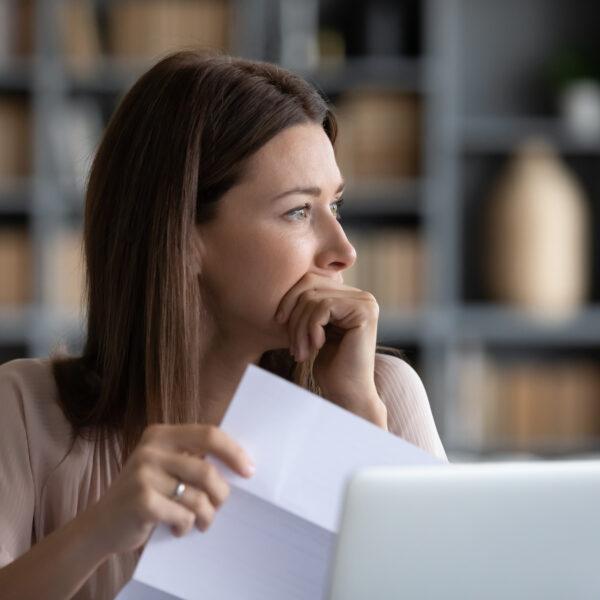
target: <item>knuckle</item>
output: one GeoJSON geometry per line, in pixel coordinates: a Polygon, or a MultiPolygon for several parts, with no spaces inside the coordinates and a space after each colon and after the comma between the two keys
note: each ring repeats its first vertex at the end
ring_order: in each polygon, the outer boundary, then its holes
{"type": "Polygon", "coordinates": [[[203,464],[201,474],[201,481],[206,485],[210,484],[218,476],[218,472],[216,468],[213,464],[203,460],[203,464]]]}
{"type": "Polygon", "coordinates": [[[212,505],[211,504],[207,494],[204,492],[199,492],[196,497],[194,501],[194,506],[196,514],[203,515],[210,514],[212,505]]]}
{"type": "Polygon", "coordinates": [[[201,523],[206,527],[212,523],[214,519],[214,509],[203,506],[197,513],[194,519],[201,523]]]}
{"type": "Polygon", "coordinates": [[[321,302],[321,306],[325,309],[330,309],[333,305],[334,301],[333,298],[327,297],[329,298],[324,298],[321,302]]]}
{"type": "Polygon", "coordinates": [[[143,515],[149,518],[153,516],[155,509],[155,504],[154,495],[151,489],[145,486],[140,488],[137,495],[137,503],[142,512],[143,515]]]}
{"type": "Polygon", "coordinates": [[[310,301],[314,300],[317,294],[316,290],[314,288],[310,288],[310,289],[303,291],[300,295],[301,300],[304,301],[310,301]]]}
{"type": "Polygon", "coordinates": [[[376,304],[377,304],[377,301],[374,295],[370,292],[366,291],[362,291],[361,296],[363,300],[376,304]]]}
{"type": "Polygon", "coordinates": [[[154,457],[154,453],[151,447],[147,445],[142,445],[137,449],[136,456],[136,465],[138,466],[138,470],[142,466],[152,462],[154,457]]]}
{"type": "Polygon", "coordinates": [[[206,425],[204,429],[204,435],[205,443],[209,446],[216,446],[220,438],[220,433],[218,427],[214,425],[206,425]]]}
{"type": "Polygon", "coordinates": [[[231,491],[229,484],[223,480],[223,482],[219,489],[219,493],[217,499],[217,506],[219,507],[229,498],[231,491]]]}
{"type": "Polygon", "coordinates": [[[226,501],[229,497],[231,493],[231,488],[229,484],[225,481],[223,479],[223,489],[221,497],[221,502],[222,502],[226,501]]]}
{"type": "Polygon", "coordinates": [[[140,464],[133,472],[133,477],[134,483],[138,489],[144,489],[148,487],[148,483],[150,479],[150,469],[147,464],[140,464]]]}
{"type": "Polygon", "coordinates": [[[196,520],[196,515],[192,512],[186,509],[182,514],[180,522],[180,528],[182,535],[189,531],[193,526],[196,520]]]}
{"type": "Polygon", "coordinates": [[[369,292],[363,292],[361,296],[362,298],[367,304],[370,314],[377,315],[379,314],[379,306],[377,301],[374,295],[369,292]]]}
{"type": "Polygon", "coordinates": [[[152,424],[147,427],[144,431],[142,437],[142,441],[147,442],[153,441],[157,438],[160,433],[161,427],[159,424],[152,424]]]}

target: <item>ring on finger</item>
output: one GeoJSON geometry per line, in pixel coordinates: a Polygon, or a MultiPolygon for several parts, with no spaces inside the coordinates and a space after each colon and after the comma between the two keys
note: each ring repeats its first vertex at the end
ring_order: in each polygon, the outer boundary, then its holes
{"type": "Polygon", "coordinates": [[[179,480],[178,480],[175,488],[172,494],[171,493],[171,498],[177,501],[181,500],[184,494],[186,489],[186,485],[183,481],[179,480]]]}

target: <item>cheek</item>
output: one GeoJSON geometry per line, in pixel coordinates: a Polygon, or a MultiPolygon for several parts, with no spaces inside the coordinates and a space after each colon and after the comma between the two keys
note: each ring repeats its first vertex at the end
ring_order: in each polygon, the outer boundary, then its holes
{"type": "Polygon", "coordinates": [[[252,295],[274,310],[285,294],[306,272],[310,266],[310,254],[308,250],[309,244],[300,243],[291,237],[273,236],[256,239],[254,243],[240,251],[239,273],[240,279],[244,281],[247,290],[252,290],[252,295]]]}
{"type": "Polygon", "coordinates": [[[262,321],[272,319],[281,299],[298,280],[310,269],[312,258],[311,251],[312,245],[310,241],[289,231],[271,231],[267,229],[249,238],[239,238],[228,253],[227,259],[228,267],[222,269],[229,272],[226,285],[229,297],[225,301],[238,313],[245,313],[248,317],[262,321]]]}

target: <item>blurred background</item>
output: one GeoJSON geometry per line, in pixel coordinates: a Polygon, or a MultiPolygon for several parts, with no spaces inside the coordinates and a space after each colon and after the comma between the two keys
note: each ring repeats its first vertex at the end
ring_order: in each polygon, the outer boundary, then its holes
{"type": "Polygon", "coordinates": [[[134,79],[159,56],[180,46],[199,46],[279,63],[307,77],[334,103],[341,125],[337,159],[348,182],[343,223],[360,256],[346,281],[372,291],[381,304],[380,342],[400,348],[424,379],[438,426],[451,460],[597,456],[600,446],[600,255],[598,239],[600,198],[600,3],[581,0],[0,0],[0,362],[23,356],[44,356],[61,347],[76,351],[82,342],[80,233],[86,173],[107,119],[134,79]]]}

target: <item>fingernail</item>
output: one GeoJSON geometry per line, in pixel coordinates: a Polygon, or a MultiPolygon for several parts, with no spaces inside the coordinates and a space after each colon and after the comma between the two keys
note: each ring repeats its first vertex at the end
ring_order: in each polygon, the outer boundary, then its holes
{"type": "Polygon", "coordinates": [[[247,462],[245,466],[244,467],[244,471],[245,475],[249,477],[255,474],[256,468],[253,462],[247,462]]]}

